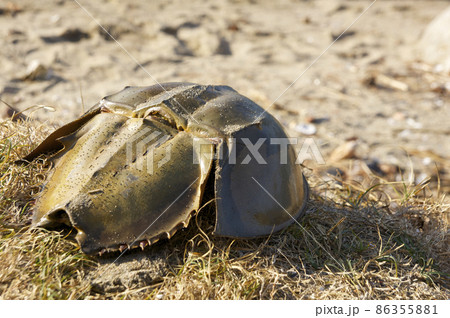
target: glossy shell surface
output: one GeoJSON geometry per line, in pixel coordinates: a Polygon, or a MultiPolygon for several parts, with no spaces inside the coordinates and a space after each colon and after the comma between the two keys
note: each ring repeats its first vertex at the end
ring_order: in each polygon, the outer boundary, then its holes
{"type": "Polygon", "coordinates": [[[169,238],[179,229],[187,226],[192,215],[201,207],[206,185],[213,184],[216,210],[215,235],[246,238],[268,235],[278,231],[291,224],[302,215],[307,199],[307,185],[291,145],[287,145],[285,155],[282,159],[280,144],[270,140],[288,137],[276,119],[252,101],[226,86],[206,86],[189,83],[167,83],[148,87],[128,87],[117,93],[106,97],[78,119],[58,129],[44,140],[25,160],[30,161],[41,155],[48,155],[54,166],[37,201],[32,225],[51,228],[65,224],[78,230],[76,238],[83,252],[91,254],[149,245],[162,238],[169,238]]]}

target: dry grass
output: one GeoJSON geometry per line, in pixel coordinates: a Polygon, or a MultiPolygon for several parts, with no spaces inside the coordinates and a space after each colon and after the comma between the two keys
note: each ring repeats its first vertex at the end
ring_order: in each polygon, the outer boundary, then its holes
{"type": "Polygon", "coordinates": [[[34,197],[39,191],[48,169],[43,161],[33,163],[27,166],[14,164],[15,161],[28,152],[48,134],[48,128],[28,121],[17,123],[8,120],[1,123],[0,138],[0,243],[0,299],[57,299],[82,298],[89,295],[89,284],[82,279],[84,270],[92,261],[81,254],[75,244],[63,238],[61,234],[42,230],[30,230],[29,225],[31,221],[31,209],[34,197]]]}
{"type": "MultiPolygon", "coordinates": [[[[113,292],[93,289],[92,278],[101,274],[115,260],[90,258],[81,253],[74,242],[60,233],[29,229],[33,199],[38,193],[48,169],[43,162],[35,162],[27,166],[13,165],[14,161],[24,155],[46,136],[49,128],[28,121],[16,123],[8,120],[1,123],[0,138],[0,298],[7,299],[225,299],[449,299],[449,243],[448,226],[449,206],[440,194],[424,195],[426,185],[411,186],[378,181],[384,185],[361,188],[332,180],[327,182],[312,173],[308,176],[313,195],[305,217],[282,232],[265,239],[235,240],[213,237],[211,222],[213,211],[211,205],[205,207],[194,223],[167,242],[162,242],[145,253],[149,255],[158,254],[162,248],[168,255],[163,258],[168,269],[161,279],[149,281],[137,279],[113,292]]],[[[127,254],[123,259],[134,259],[141,251],[127,254]]]]}

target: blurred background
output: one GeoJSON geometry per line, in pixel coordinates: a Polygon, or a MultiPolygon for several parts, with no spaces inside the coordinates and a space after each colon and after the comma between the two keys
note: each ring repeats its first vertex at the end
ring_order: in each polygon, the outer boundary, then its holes
{"type": "Polygon", "coordinates": [[[128,85],[148,86],[159,82],[178,81],[228,85],[267,109],[282,123],[291,137],[314,138],[327,164],[319,165],[312,161],[304,161],[305,166],[329,178],[370,185],[371,176],[376,175],[390,181],[406,181],[418,184],[430,180],[434,189],[450,193],[450,110],[449,101],[450,79],[450,1],[258,1],[157,1],[105,0],[101,1],[71,0],[18,0],[0,2],[0,98],[12,107],[0,104],[0,118],[8,118],[16,111],[26,110],[23,115],[55,127],[74,119],[106,95],[116,92],[128,85]],[[52,108],[29,108],[35,105],[44,105],[52,108]]]}

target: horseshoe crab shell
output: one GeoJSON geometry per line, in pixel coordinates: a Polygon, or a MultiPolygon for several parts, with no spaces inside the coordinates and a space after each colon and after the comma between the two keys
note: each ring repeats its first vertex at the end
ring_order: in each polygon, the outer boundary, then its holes
{"type": "Polygon", "coordinates": [[[117,93],[104,98],[81,117],[55,131],[24,159],[30,161],[43,154],[49,155],[54,167],[36,204],[33,219],[33,226],[52,228],[64,224],[77,229],[76,238],[83,252],[88,254],[149,245],[162,238],[169,238],[179,229],[188,225],[192,213],[199,210],[209,175],[214,173],[214,187],[216,218],[214,234],[239,238],[263,236],[280,230],[289,225],[302,215],[307,199],[308,188],[299,165],[295,164],[296,157],[292,146],[287,144],[285,157],[280,159],[280,144],[269,142],[274,138],[288,138],[279,122],[255,103],[226,86],[206,86],[189,83],[167,83],[148,87],[128,87],[117,93]]]}

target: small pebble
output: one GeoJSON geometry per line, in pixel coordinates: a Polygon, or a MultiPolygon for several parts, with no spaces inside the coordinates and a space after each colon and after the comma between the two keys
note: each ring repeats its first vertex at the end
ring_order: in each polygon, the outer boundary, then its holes
{"type": "Polygon", "coordinates": [[[403,112],[396,112],[392,115],[392,119],[396,120],[397,121],[401,121],[405,120],[406,116],[403,112]]]}
{"type": "Polygon", "coordinates": [[[412,128],[419,129],[423,127],[422,123],[418,122],[412,118],[408,118],[406,121],[408,125],[412,127],[412,128]]]}
{"type": "Polygon", "coordinates": [[[398,134],[398,137],[403,138],[407,138],[411,137],[412,134],[410,130],[408,129],[406,129],[402,131],[398,134]]]}
{"type": "Polygon", "coordinates": [[[431,158],[429,157],[425,157],[422,161],[423,164],[425,165],[429,165],[433,162],[431,158]]]}
{"type": "Polygon", "coordinates": [[[51,16],[50,19],[50,23],[54,23],[52,24],[59,22],[61,20],[61,16],[59,14],[55,14],[51,16]]]}
{"type": "Polygon", "coordinates": [[[436,73],[440,73],[444,71],[445,69],[444,65],[442,64],[439,64],[435,65],[435,66],[433,70],[436,73]]]}
{"type": "Polygon", "coordinates": [[[299,124],[294,127],[294,128],[296,131],[304,135],[315,135],[317,131],[317,128],[312,124],[299,124]]]}
{"type": "Polygon", "coordinates": [[[156,297],[156,299],[160,300],[163,299],[164,295],[165,294],[157,294],[156,297]]]}
{"type": "Polygon", "coordinates": [[[442,99],[438,98],[434,100],[434,104],[438,107],[440,107],[444,106],[444,101],[442,99]]]}
{"type": "Polygon", "coordinates": [[[415,179],[415,183],[418,184],[419,184],[428,178],[428,175],[425,173],[420,173],[415,179]]]}
{"type": "Polygon", "coordinates": [[[399,167],[397,165],[388,163],[381,163],[380,165],[379,163],[379,168],[382,173],[389,176],[394,175],[399,171],[399,167]]]}
{"type": "Polygon", "coordinates": [[[34,60],[32,61],[31,61],[27,68],[26,73],[22,78],[22,80],[28,80],[32,81],[37,80],[45,80],[48,76],[49,72],[48,68],[43,65],[39,60],[34,60]]]}

